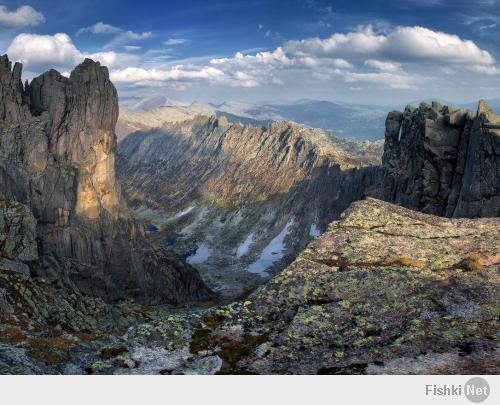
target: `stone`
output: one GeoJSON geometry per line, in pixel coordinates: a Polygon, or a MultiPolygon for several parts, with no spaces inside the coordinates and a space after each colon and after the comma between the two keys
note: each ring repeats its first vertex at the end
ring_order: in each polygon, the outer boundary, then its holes
{"type": "Polygon", "coordinates": [[[17,261],[10,260],[3,258],[0,257],[0,272],[7,273],[7,274],[11,273],[22,274],[20,275],[30,276],[30,269],[25,263],[17,261]]]}
{"type": "Polygon", "coordinates": [[[0,313],[7,314],[9,314],[13,313],[13,308],[11,304],[7,290],[4,288],[0,288],[0,313]]]}

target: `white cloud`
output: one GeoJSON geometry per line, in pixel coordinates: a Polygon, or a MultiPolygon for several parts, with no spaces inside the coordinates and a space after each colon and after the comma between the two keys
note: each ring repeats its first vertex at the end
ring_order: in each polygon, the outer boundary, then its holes
{"type": "Polygon", "coordinates": [[[489,75],[500,75],[500,68],[496,66],[475,65],[473,65],[469,67],[469,71],[470,70],[474,72],[489,75]]]}
{"type": "Polygon", "coordinates": [[[306,57],[301,57],[297,59],[299,63],[311,68],[315,68],[323,66],[328,66],[337,68],[342,69],[350,69],[355,67],[350,63],[344,59],[338,58],[326,59],[328,58],[316,58],[308,56],[304,56],[306,57]]]}
{"type": "Polygon", "coordinates": [[[64,33],[58,33],[54,35],[40,35],[23,33],[15,37],[8,48],[7,53],[11,59],[21,61],[26,67],[35,71],[41,66],[53,65],[58,68],[72,66],[79,62],[81,57],[81,53],[75,46],[68,35],[64,33]]]}
{"type": "Polygon", "coordinates": [[[78,36],[88,32],[88,33],[97,34],[97,35],[102,34],[115,34],[120,32],[123,30],[118,27],[108,24],[106,24],[102,22],[98,22],[93,25],[79,29],[76,34],[76,36],[78,36]]]}
{"type": "Polygon", "coordinates": [[[0,6],[0,26],[11,28],[20,28],[30,26],[35,26],[46,21],[43,14],[37,11],[30,6],[25,5],[20,7],[14,11],[10,11],[4,6],[0,6]]]}
{"type": "Polygon", "coordinates": [[[266,51],[264,52],[259,52],[254,55],[245,55],[238,51],[233,58],[215,58],[210,61],[210,63],[215,65],[228,64],[242,65],[257,64],[279,64],[277,65],[286,64],[284,65],[293,63],[287,56],[283,50],[284,49],[280,47],[275,50],[271,52],[266,51]]]}
{"type": "Polygon", "coordinates": [[[64,33],[60,33],[53,35],[40,35],[23,33],[15,37],[8,48],[7,53],[12,60],[17,60],[23,62],[28,70],[34,72],[40,72],[45,69],[50,68],[55,68],[63,70],[69,69],[80,63],[87,57],[97,60],[111,68],[122,68],[138,62],[138,56],[113,52],[105,52],[91,53],[81,52],[73,43],[70,37],[64,33]]]}
{"type": "Polygon", "coordinates": [[[430,80],[427,78],[418,76],[414,76],[406,74],[397,74],[385,72],[369,73],[362,73],[348,72],[342,71],[344,72],[336,72],[341,75],[346,83],[361,83],[359,82],[369,83],[382,86],[388,88],[403,90],[415,89],[419,88],[417,84],[422,84],[423,81],[430,80]]]}
{"type": "Polygon", "coordinates": [[[141,46],[129,45],[124,45],[121,47],[127,51],[137,51],[143,48],[141,46]]]}
{"type": "Polygon", "coordinates": [[[223,81],[225,76],[224,72],[213,67],[204,67],[200,69],[190,69],[181,65],[166,70],[162,69],[146,69],[134,67],[128,67],[122,70],[116,70],[111,73],[111,79],[118,83],[124,83],[140,85],[144,85],[151,84],[155,82],[171,81],[194,80],[223,81]]]}
{"type": "Polygon", "coordinates": [[[107,49],[122,45],[128,44],[129,42],[140,41],[148,39],[153,37],[153,33],[149,31],[148,32],[138,33],[131,31],[123,31],[115,36],[113,39],[103,46],[107,49]]]}
{"type": "MultiPolygon", "coordinates": [[[[138,33],[130,31],[109,32],[111,40],[100,52],[91,53],[78,49],[67,34],[45,35],[21,34],[14,38],[7,51],[12,59],[24,61],[29,72],[38,72],[53,67],[63,71],[69,71],[86,57],[98,60],[110,68],[111,78],[125,91],[142,91],[136,87],[147,86],[166,86],[176,91],[230,94],[233,88],[239,88],[242,94],[250,94],[256,88],[255,95],[267,94],[272,97],[278,94],[298,94],[309,97],[319,94],[323,97],[333,94],[337,97],[362,89],[378,99],[383,95],[399,93],[404,94],[449,89],[450,74],[454,81],[472,82],[486,80],[487,76],[500,75],[500,69],[491,55],[472,42],[453,35],[433,31],[420,27],[399,27],[379,33],[368,26],[350,33],[333,35],[325,39],[316,38],[287,42],[282,46],[266,51],[255,49],[237,53],[230,57],[219,57],[207,56],[170,61],[175,55],[173,47],[185,40],[176,37],[165,40],[173,48],[149,49],[126,43],[151,38],[152,32],[138,33]],[[130,53],[115,52],[110,46],[119,46],[130,53]]],[[[93,26],[97,33],[112,29],[105,24],[93,26]]]]}
{"type": "Polygon", "coordinates": [[[344,34],[337,33],[325,39],[315,38],[298,41],[289,41],[284,46],[285,51],[299,56],[332,57],[343,58],[348,60],[363,58],[404,62],[418,62],[427,61],[445,63],[462,63],[486,65],[494,64],[494,60],[490,53],[481,49],[472,41],[462,39],[458,36],[432,30],[418,26],[412,27],[398,27],[387,34],[383,33],[377,34],[369,27],[361,27],[355,32],[344,34]]]}
{"type": "Polygon", "coordinates": [[[171,38],[165,41],[164,40],[164,45],[170,46],[179,45],[185,43],[189,41],[188,39],[180,38],[171,38]]]}
{"type": "Polygon", "coordinates": [[[134,41],[139,41],[151,38],[154,34],[150,31],[139,33],[130,30],[126,31],[119,27],[108,24],[101,22],[97,22],[97,23],[87,27],[82,28],[77,31],[76,36],[79,36],[85,33],[89,33],[97,35],[108,35],[112,34],[115,36],[103,47],[106,49],[112,48],[118,46],[122,46],[134,41]]]}
{"type": "Polygon", "coordinates": [[[119,53],[112,51],[106,51],[108,52],[86,53],[82,53],[83,58],[90,58],[103,64],[111,69],[119,69],[124,68],[128,66],[137,64],[139,62],[139,58],[137,55],[133,55],[124,53],[119,53]]]}

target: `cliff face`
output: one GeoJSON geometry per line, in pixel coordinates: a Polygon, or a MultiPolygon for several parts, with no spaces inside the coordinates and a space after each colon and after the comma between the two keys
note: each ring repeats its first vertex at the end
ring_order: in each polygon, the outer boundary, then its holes
{"type": "Polygon", "coordinates": [[[476,114],[465,110],[454,110],[435,103],[431,106],[423,104],[417,108],[407,107],[403,113],[393,112],[388,115],[386,122],[385,145],[383,160],[384,177],[377,195],[382,198],[413,209],[437,215],[449,217],[491,217],[500,216],[500,118],[481,100],[476,114]]]}
{"type": "Polygon", "coordinates": [[[311,238],[316,236],[353,201],[363,197],[366,186],[373,183],[378,170],[358,167],[365,165],[366,157],[355,158],[335,145],[323,131],[304,127],[291,122],[277,122],[264,127],[246,126],[228,123],[225,118],[199,117],[189,121],[165,125],[160,129],[128,135],[119,145],[118,173],[126,196],[138,213],[160,230],[152,235],[162,244],[165,238],[178,240],[173,248],[182,251],[204,249],[210,253],[198,266],[206,271],[206,276],[215,288],[243,290],[253,281],[259,281],[258,273],[267,276],[269,272],[282,268],[284,262],[290,261],[306,244],[311,238]]]}
{"type": "Polygon", "coordinates": [[[154,250],[145,242],[141,225],[134,220],[121,196],[115,174],[116,137],[114,131],[118,113],[117,93],[109,78],[107,69],[88,59],[76,68],[67,78],[52,70],[34,79],[29,85],[23,86],[20,80],[22,67],[17,63],[13,69],[6,55],[0,61],[0,191],[11,204],[23,203],[35,217],[39,260],[30,264],[32,274],[76,286],[80,291],[112,300],[130,297],[147,302],[168,302],[175,303],[209,297],[210,294],[195,270],[163,252],[154,250]]]}

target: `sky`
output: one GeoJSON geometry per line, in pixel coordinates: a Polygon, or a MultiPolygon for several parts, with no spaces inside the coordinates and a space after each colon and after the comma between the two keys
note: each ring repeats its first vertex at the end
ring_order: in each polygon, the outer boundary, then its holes
{"type": "Polygon", "coordinates": [[[0,1],[0,52],[8,54],[11,60],[24,62],[24,78],[29,79],[52,67],[66,75],[87,56],[107,66],[121,98],[163,95],[175,100],[219,103],[225,101],[253,103],[289,102],[302,99],[318,99],[360,104],[383,105],[400,104],[415,100],[437,98],[455,103],[471,102],[483,98],[500,98],[500,0],[401,0],[397,1],[249,0],[244,1],[232,0],[137,1],[101,0],[71,1],[64,0],[0,1]]]}

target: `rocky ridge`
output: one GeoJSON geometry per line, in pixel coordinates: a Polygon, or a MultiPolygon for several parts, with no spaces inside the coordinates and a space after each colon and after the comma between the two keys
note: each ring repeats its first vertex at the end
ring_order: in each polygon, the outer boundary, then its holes
{"type": "Polygon", "coordinates": [[[335,145],[324,131],[304,127],[291,122],[279,122],[263,127],[230,123],[223,117],[200,117],[179,123],[164,124],[163,128],[131,135],[119,143],[118,173],[126,197],[138,214],[151,224],[150,236],[160,244],[172,240],[176,242],[172,249],[181,252],[203,249],[210,255],[205,260],[196,264],[212,287],[232,297],[262,281],[258,273],[265,276],[293,258],[312,237],[316,236],[353,201],[362,198],[366,184],[372,184],[377,171],[358,169],[366,163],[366,158],[353,157],[335,145]],[[253,265],[254,272],[246,270],[253,265]]]}

